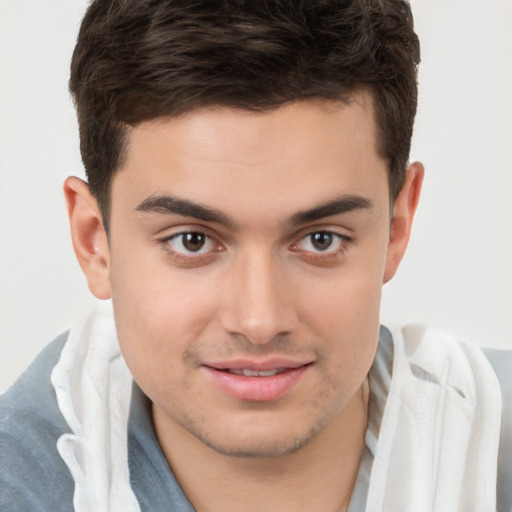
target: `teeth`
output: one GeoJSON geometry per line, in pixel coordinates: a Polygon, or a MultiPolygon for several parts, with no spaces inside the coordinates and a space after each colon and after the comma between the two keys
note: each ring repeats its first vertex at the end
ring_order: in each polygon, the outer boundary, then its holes
{"type": "Polygon", "coordinates": [[[238,375],[242,375],[248,377],[266,377],[273,376],[277,374],[285,371],[285,369],[280,368],[271,370],[263,371],[258,371],[247,369],[232,369],[226,370],[230,373],[238,375]]]}
{"type": "Polygon", "coordinates": [[[271,376],[275,375],[280,372],[276,369],[275,370],[263,371],[257,372],[258,374],[258,376],[263,376],[263,377],[267,376],[271,376]]]}

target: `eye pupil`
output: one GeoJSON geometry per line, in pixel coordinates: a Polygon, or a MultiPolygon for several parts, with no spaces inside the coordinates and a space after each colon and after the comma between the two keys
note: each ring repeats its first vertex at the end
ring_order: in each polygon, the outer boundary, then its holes
{"type": "Polygon", "coordinates": [[[311,241],[314,247],[319,250],[325,250],[329,248],[332,244],[333,240],[333,236],[331,233],[323,232],[318,232],[311,235],[311,241]]]}
{"type": "Polygon", "coordinates": [[[189,251],[193,252],[198,251],[204,246],[206,238],[203,233],[187,233],[183,235],[182,243],[184,247],[189,251]]]}

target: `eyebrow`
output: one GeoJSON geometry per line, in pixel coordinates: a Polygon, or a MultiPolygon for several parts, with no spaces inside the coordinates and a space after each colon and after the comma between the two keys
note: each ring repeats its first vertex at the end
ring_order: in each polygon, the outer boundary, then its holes
{"type": "Polygon", "coordinates": [[[297,225],[322,219],[323,218],[346,213],[356,210],[366,209],[367,210],[372,208],[373,204],[368,198],[362,196],[352,195],[344,195],[321,205],[296,213],[292,218],[292,224],[297,225]]]}
{"type": "MultiPolygon", "coordinates": [[[[226,215],[222,212],[218,210],[195,203],[185,199],[181,199],[173,196],[166,195],[162,196],[150,196],[138,205],[134,210],[146,213],[168,214],[172,214],[199,219],[203,221],[216,223],[230,227],[234,226],[234,222],[226,215]]],[[[373,206],[371,201],[363,196],[351,195],[345,195],[320,205],[306,210],[300,211],[291,217],[291,225],[298,225],[318,220],[323,218],[350,212],[356,210],[369,209],[373,206]]]]}
{"type": "Polygon", "coordinates": [[[207,222],[212,222],[221,224],[227,226],[232,226],[233,222],[223,212],[186,200],[171,196],[166,195],[164,196],[151,196],[145,200],[136,207],[136,211],[148,213],[174,214],[186,217],[192,217],[207,222]]]}

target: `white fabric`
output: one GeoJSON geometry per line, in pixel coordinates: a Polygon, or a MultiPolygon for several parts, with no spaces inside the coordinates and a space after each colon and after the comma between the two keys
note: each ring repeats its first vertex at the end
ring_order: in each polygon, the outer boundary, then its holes
{"type": "MultiPolygon", "coordinates": [[[[394,353],[391,385],[376,447],[366,508],[366,512],[491,512],[495,510],[497,457],[501,416],[501,394],[497,379],[490,365],[478,348],[435,328],[411,326],[393,334],[394,353]]],[[[132,379],[119,350],[110,302],[106,303],[92,316],[73,327],[52,376],[59,407],[73,433],[60,436],[57,446],[75,481],[74,507],[76,512],[139,512],[140,508],[130,486],[128,466],[127,429],[132,379]]]]}
{"type": "Polygon", "coordinates": [[[496,477],[501,415],[501,394],[498,381],[488,361],[478,348],[436,328],[416,326],[409,326],[393,334],[393,372],[372,469],[366,512],[492,512],[496,506],[496,477]]]}
{"type": "Polygon", "coordinates": [[[132,384],[132,378],[119,349],[110,301],[99,304],[97,311],[72,327],[59,361],[52,371],[51,380],[56,392],[59,408],[73,433],[60,436],[57,445],[58,452],[67,465],[75,482],[74,503],[75,512],[140,512],[140,507],[130,487],[128,464],[127,430],[132,384]]]}

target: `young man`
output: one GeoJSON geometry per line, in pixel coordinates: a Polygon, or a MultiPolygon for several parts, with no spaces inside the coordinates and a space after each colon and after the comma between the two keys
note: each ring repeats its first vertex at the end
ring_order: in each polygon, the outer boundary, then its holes
{"type": "Polygon", "coordinates": [[[3,398],[0,424],[2,468],[0,510],[153,511],[259,511],[271,509],[301,511],[468,511],[509,510],[512,505],[510,489],[509,428],[499,429],[506,416],[499,381],[510,366],[510,354],[485,356],[479,349],[434,328],[412,328],[392,334],[378,325],[381,285],[392,278],[406,249],[424,172],[420,163],[407,164],[416,104],[416,73],[420,53],[408,4],[399,1],[355,0],[252,1],[100,0],[92,3],[84,18],[72,62],[70,87],[77,105],[82,155],[89,183],[69,177],[65,189],[75,252],[94,296],[111,302],[51,344],[3,398]]]}

